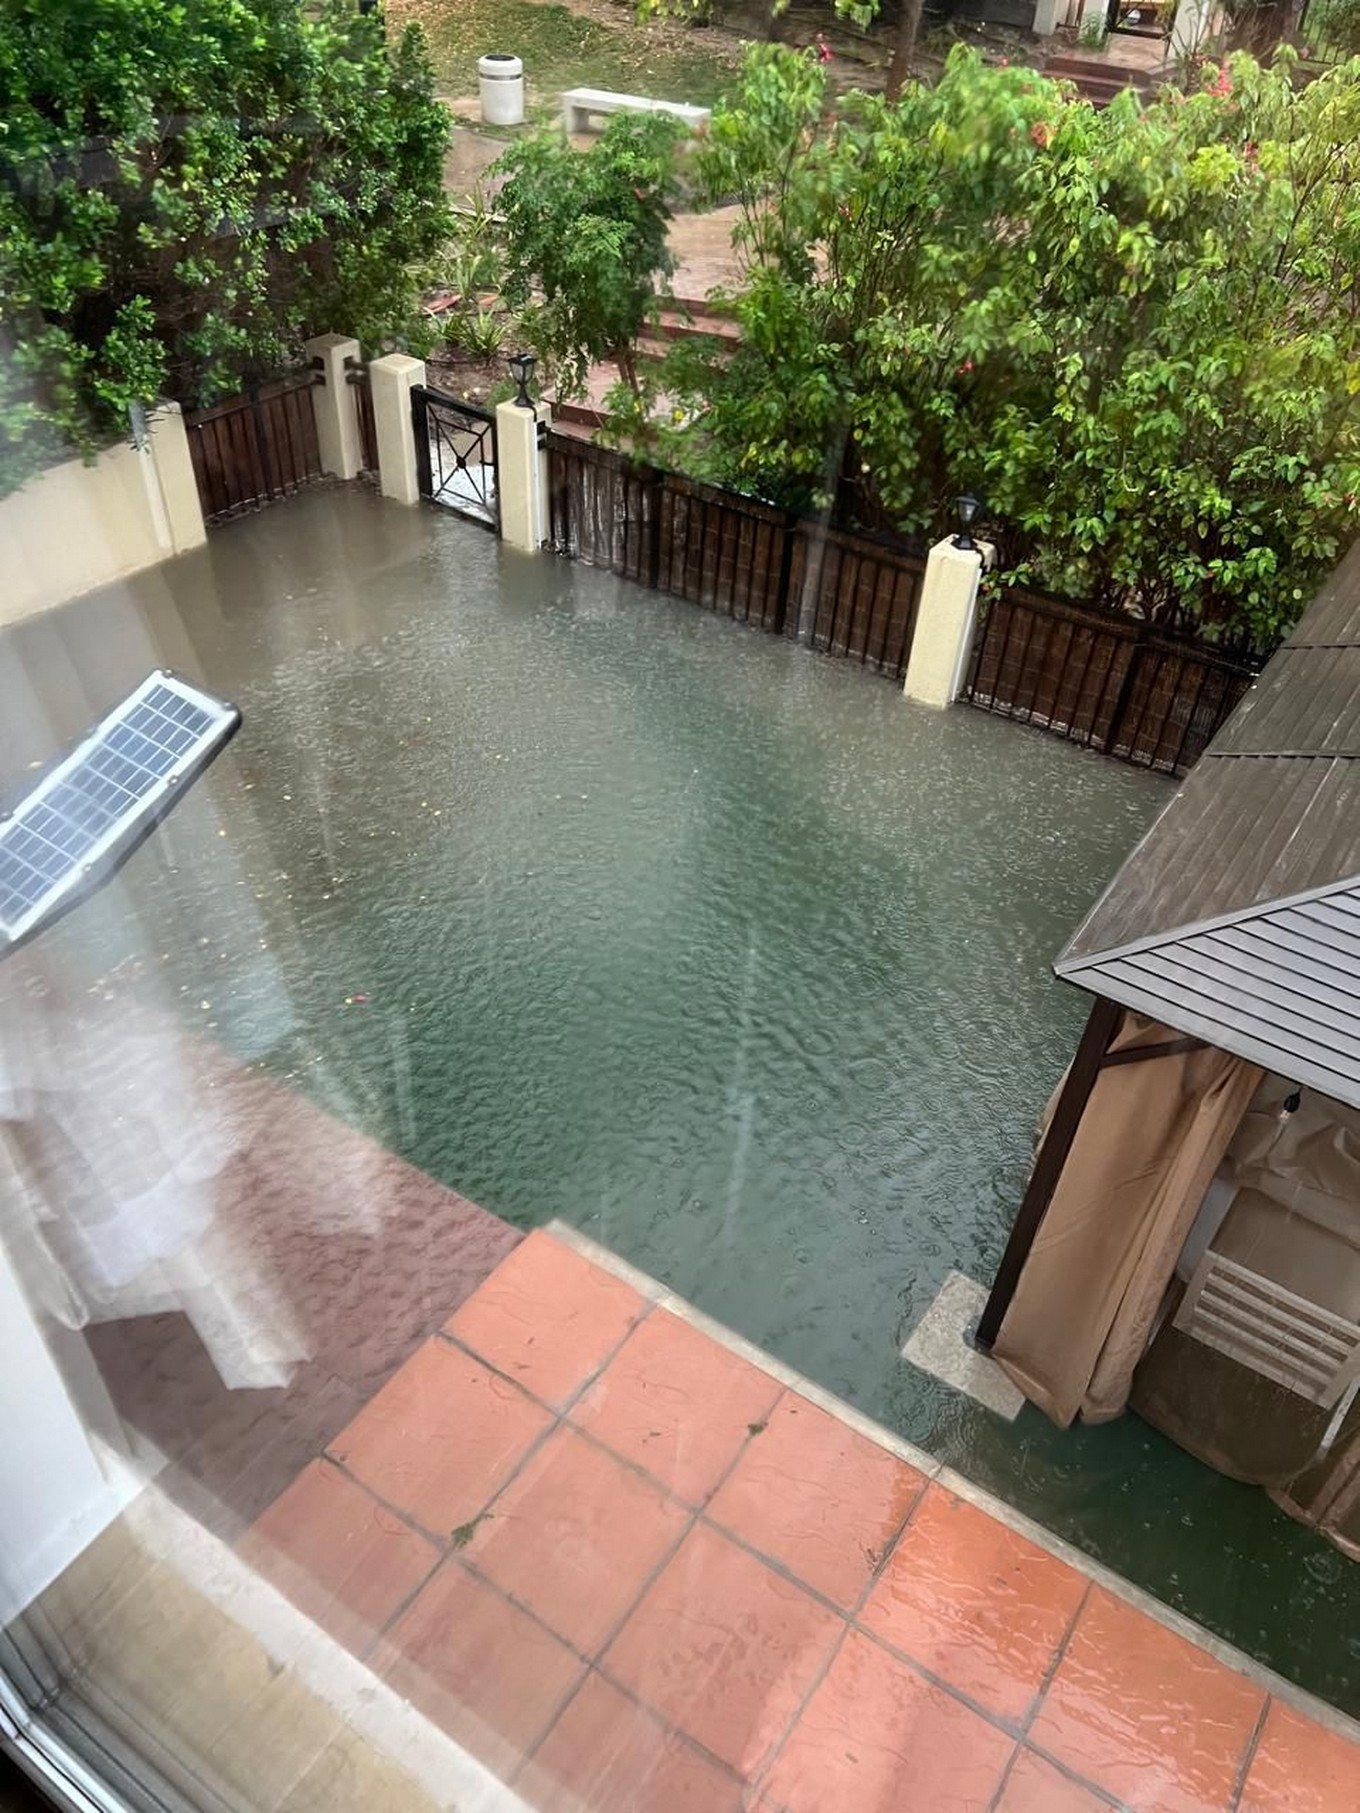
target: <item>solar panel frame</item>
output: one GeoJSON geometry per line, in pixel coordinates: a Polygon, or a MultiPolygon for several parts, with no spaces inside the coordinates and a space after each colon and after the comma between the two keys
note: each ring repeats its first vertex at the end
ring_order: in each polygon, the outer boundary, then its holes
{"type": "Polygon", "coordinates": [[[0,955],[17,948],[105,882],[161,821],[240,727],[240,710],[164,669],[154,671],[0,818],[0,955]]]}

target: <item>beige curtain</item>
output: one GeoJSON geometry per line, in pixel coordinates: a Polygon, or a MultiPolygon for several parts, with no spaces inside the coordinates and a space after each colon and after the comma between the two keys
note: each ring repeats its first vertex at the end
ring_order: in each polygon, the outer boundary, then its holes
{"type": "MultiPolygon", "coordinates": [[[[1196,1210],[1263,1074],[1256,1066],[1208,1046],[1101,1069],[992,1354],[1022,1391],[1058,1423],[1109,1421],[1125,1409],[1134,1368],[1144,1350],[1196,1210]]],[[[1139,1015],[1125,1014],[1110,1050],[1116,1051],[1174,1041],[1179,1034],[1139,1015]]]]}
{"type": "MultiPolygon", "coordinates": [[[[1225,1216],[1211,1232],[1212,1248],[1349,1320],[1360,1320],[1360,1112],[1275,1075],[1262,1084],[1227,1151],[1219,1173],[1229,1190],[1225,1216]]],[[[1129,1407],[1215,1469],[1264,1488],[1291,1515],[1317,1528],[1349,1556],[1360,1559],[1360,1398],[1334,1426],[1335,1408],[1308,1400],[1165,1323],[1139,1367],[1129,1407]]],[[[1178,1268],[1183,1279],[1193,1267],[1185,1262],[1178,1268]]]]}

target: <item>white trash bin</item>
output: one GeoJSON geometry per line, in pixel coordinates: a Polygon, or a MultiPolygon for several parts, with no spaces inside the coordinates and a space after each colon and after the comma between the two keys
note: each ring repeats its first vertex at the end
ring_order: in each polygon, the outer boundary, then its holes
{"type": "Polygon", "coordinates": [[[484,123],[505,126],[520,125],[524,119],[524,85],[522,60],[516,56],[497,53],[479,57],[478,67],[481,114],[484,123]]]}

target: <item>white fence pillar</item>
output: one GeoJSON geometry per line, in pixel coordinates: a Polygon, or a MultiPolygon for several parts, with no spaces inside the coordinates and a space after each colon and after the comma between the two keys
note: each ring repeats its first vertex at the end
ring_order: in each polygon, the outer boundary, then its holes
{"type": "Polygon", "coordinates": [[[419,492],[410,396],[412,388],[425,383],[425,364],[421,360],[402,354],[391,354],[370,362],[369,371],[378,452],[380,487],[382,495],[407,504],[419,502],[419,492]]]}
{"type": "Polygon", "coordinates": [[[333,333],[315,337],[307,342],[305,349],[310,359],[319,365],[323,381],[313,386],[311,394],[317,429],[319,451],[323,468],[326,472],[344,480],[354,479],[362,468],[361,448],[357,407],[347,376],[347,361],[361,357],[360,344],[354,338],[333,333]]]}
{"type": "Polygon", "coordinates": [[[907,698],[936,707],[946,707],[958,697],[973,639],[979,583],[986,552],[980,548],[959,549],[951,536],[936,544],[930,551],[917,612],[913,639],[903,690],[907,698]]]}
{"type": "Polygon", "coordinates": [[[1060,14],[1065,20],[1066,8],[1066,0],[1036,0],[1032,24],[1032,30],[1036,36],[1044,37],[1052,35],[1057,29],[1060,22],[1060,14]]]}
{"type": "Polygon", "coordinates": [[[548,489],[548,456],[545,431],[551,414],[548,404],[540,402],[532,410],[507,400],[496,409],[497,455],[497,486],[502,540],[508,545],[526,552],[540,552],[549,536],[548,489]]]}
{"type": "Polygon", "coordinates": [[[205,543],[206,528],[180,404],[167,402],[149,411],[146,417],[146,446],[154,476],[154,493],[147,487],[159,538],[170,553],[178,554],[205,543]]]}

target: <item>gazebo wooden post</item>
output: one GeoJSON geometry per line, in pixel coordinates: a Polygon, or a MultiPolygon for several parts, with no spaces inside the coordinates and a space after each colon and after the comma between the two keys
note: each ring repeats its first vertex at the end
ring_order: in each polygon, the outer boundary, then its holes
{"type": "Polygon", "coordinates": [[[988,1299],[973,1337],[976,1346],[987,1352],[992,1348],[1013,1298],[1022,1271],[1046,1213],[1122,1011],[1116,1003],[1097,996],[1031,1172],[1031,1176],[988,1299]]]}

